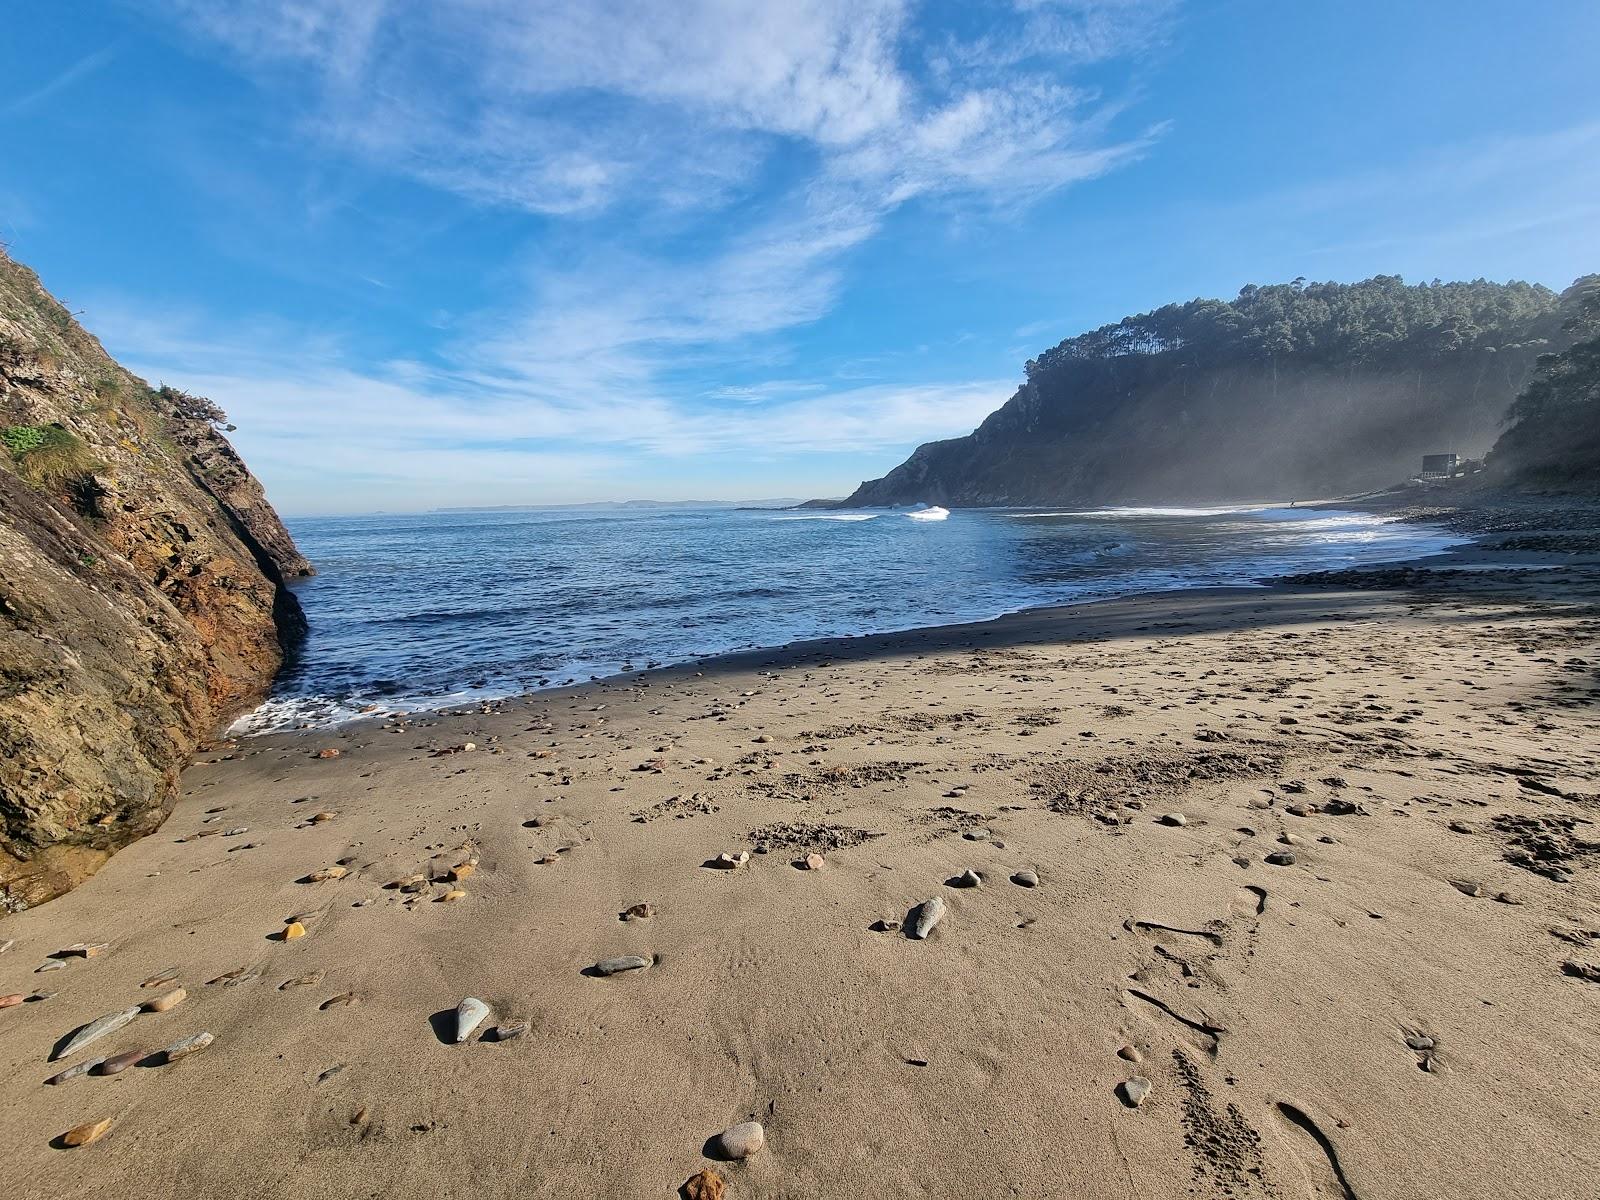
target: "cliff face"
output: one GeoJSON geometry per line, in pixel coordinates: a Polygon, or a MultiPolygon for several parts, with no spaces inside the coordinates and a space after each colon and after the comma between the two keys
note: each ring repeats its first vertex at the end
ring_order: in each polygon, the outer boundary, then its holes
{"type": "Polygon", "coordinates": [[[1543,288],[1483,283],[1413,287],[1384,276],[1358,285],[1290,285],[1247,290],[1234,302],[1194,301],[1134,317],[1063,343],[1028,365],[1028,379],[1012,398],[966,437],[925,444],[885,477],[863,483],[845,505],[870,506],[921,502],[965,506],[1211,502],[1327,496],[1387,486],[1417,472],[1423,454],[1454,451],[1476,458],[1493,444],[1512,400],[1530,379],[1540,354],[1564,344],[1559,298],[1543,288]]]}
{"type": "Polygon", "coordinates": [[[0,253],[0,907],[16,910],[60,894],[97,869],[115,849],[159,826],[174,796],[178,772],[199,744],[260,699],[305,625],[285,580],[312,573],[254,479],[217,427],[223,416],[207,402],[170,389],[155,390],[117,365],[42,287],[33,273],[0,253]]]}

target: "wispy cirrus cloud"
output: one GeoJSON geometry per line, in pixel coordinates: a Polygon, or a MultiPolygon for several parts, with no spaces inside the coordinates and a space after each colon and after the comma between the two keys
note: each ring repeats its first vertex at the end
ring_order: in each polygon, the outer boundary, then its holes
{"type": "MultiPolygon", "coordinates": [[[[645,0],[128,0],[166,17],[208,50],[220,47],[284,105],[285,119],[327,151],[531,222],[562,232],[564,266],[529,256],[525,288],[469,320],[423,364],[356,364],[330,353],[299,384],[315,423],[324,400],[378,426],[396,414],[408,440],[463,433],[525,447],[540,438],[671,455],[776,447],[792,453],[895,447],[966,430],[1005,397],[1003,382],[863,381],[848,390],[791,364],[781,337],[828,315],[848,284],[850,259],[910,203],[930,200],[980,213],[1008,210],[1136,159],[1161,130],[1112,133],[1119,106],[1067,77],[1075,66],[1147,46],[1173,6],[1167,0],[993,0],[964,13],[961,35],[940,31],[908,0],[685,0],[667,7],[645,0]],[[736,399],[711,380],[725,370],[748,391],[736,399]],[[748,377],[765,364],[781,376],[773,387],[748,377]]],[[[233,370],[185,377],[271,427],[296,382],[273,370],[273,403],[233,370]]],[[[184,359],[150,353],[143,360],[158,368],[184,359]]]]}

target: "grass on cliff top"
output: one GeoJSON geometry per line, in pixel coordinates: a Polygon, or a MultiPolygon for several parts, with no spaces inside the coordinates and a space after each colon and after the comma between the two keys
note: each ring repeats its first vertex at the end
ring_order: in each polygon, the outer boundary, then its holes
{"type": "Polygon", "coordinates": [[[0,427],[0,441],[14,460],[18,474],[36,485],[56,488],[94,471],[99,467],[88,445],[74,434],[58,424],[46,425],[17,425],[0,427]]]}

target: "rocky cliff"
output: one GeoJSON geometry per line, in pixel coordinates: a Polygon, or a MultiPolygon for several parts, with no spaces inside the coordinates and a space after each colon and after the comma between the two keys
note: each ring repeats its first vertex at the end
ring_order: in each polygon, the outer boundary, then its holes
{"type": "Polygon", "coordinates": [[[0,905],[13,911],[58,895],[92,872],[117,848],[159,826],[174,796],[178,772],[199,744],[260,699],[305,626],[298,605],[284,583],[312,571],[220,428],[224,416],[208,402],[169,388],[154,389],[116,364],[27,269],[0,252],[0,905]]]}
{"type": "Polygon", "coordinates": [[[863,484],[844,504],[866,506],[930,503],[965,506],[1210,502],[1328,496],[1387,486],[1418,471],[1423,454],[1453,452],[1478,457],[1494,443],[1509,404],[1530,379],[1540,355],[1570,342],[1562,327],[1563,301],[1548,289],[1525,284],[1468,283],[1409,286],[1394,276],[1354,284],[1292,284],[1245,288],[1234,301],[1197,300],[1144,313],[1063,342],[1027,364],[1025,381],[1012,398],[966,437],[925,444],[887,475],[863,484]]]}

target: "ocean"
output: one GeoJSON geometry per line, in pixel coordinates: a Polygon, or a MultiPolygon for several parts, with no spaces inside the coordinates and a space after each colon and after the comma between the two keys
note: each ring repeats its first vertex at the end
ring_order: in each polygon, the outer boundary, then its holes
{"type": "Polygon", "coordinates": [[[506,510],[297,519],[287,525],[320,574],[294,586],[311,626],[309,636],[264,706],[235,725],[236,734],[335,724],[376,705],[383,713],[446,707],[741,649],[990,618],[1021,609],[1173,588],[1257,583],[1263,576],[1437,553],[1463,541],[1459,536],[1366,513],[1251,505],[1231,507],[839,512],[707,509],[506,510]]]}

